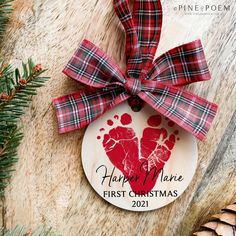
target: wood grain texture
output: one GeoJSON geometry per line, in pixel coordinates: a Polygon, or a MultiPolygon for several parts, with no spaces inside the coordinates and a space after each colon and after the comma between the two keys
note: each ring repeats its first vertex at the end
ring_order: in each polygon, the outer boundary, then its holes
{"type": "MultiPolygon", "coordinates": [[[[84,130],[78,131],[64,135],[58,135],[55,114],[51,104],[51,98],[70,93],[79,89],[79,85],[63,76],[61,71],[82,39],[86,37],[107,52],[120,66],[124,69],[124,32],[113,11],[111,0],[15,0],[13,18],[1,49],[1,55],[16,65],[30,56],[36,61],[41,63],[50,70],[46,73],[52,77],[44,88],[40,89],[32,104],[21,121],[25,136],[19,151],[19,162],[15,165],[16,171],[6,192],[6,196],[3,207],[3,224],[7,227],[12,227],[17,224],[23,224],[30,228],[43,224],[53,227],[58,232],[66,236],[89,235],[132,235],[188,236],[202,224],[207,217],[217,212],[226,205],[235,200],[236,185],[235,164],[235,126],[236,84],[235,80],[236,66],[236,13],[234,0],[221,0],[216,3],[230,5],[232,10],[211,15],[187,15],[180,11],[173,11],[177,3],[183,4],[188,1],[163,1],[164,13],[163,29],[159,48],[157,56],[173,47],[201,37],[212,74],[212,81],[190,85],[189,89],[202,96],[219,104],[219,111],[206,141],[198,143],[199,151],[199,159],[197,171],[193,180],[183,195],[173,203],[159,210],[143,213],[128,212],[114,207],[101,199],[92,189],[88,183],[83,172],[80,159],[81,144],[84,130]]],[[[216,4],[215,0],[194,1],[199,4],[216,4]]]]}

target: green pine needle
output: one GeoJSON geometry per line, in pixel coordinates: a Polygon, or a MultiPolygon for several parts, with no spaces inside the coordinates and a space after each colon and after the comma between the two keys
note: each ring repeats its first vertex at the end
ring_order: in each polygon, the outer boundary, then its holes
{"type": "Polygon", "coordinates": [[[9,20],[10,15],[12,11],[12,7],[11,2],[14,0],[0,0],[0,37],[1,39],[4,33],[5,33],[7,24],[9,20]]]}
{"type": "Polygon", "coordinates": [[[10,230],[7,230],[3,228],[1,229],[0,230],[1,235],[6,236],[55,236],[57,235],[53,233],[51,229],[47,229],[44,227],[40,227],[33,231],[28,231],[24,228],[26,227],[15,226],[14,229],[10,230]]]}

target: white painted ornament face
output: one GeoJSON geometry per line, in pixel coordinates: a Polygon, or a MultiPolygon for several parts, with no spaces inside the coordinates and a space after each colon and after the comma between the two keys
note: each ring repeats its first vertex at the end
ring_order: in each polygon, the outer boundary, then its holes
{"type": "Polygon", "coordinates": [[[146,104],[140,112],[133,112],[127,103],[125,102],[106,113],[97,120],[88,126],[84,136],[82,147],[82,160],[83,166],[87,179],[98,194],[107,201],[116,206],[127,210],[136,211],[144,211],[153,210],[165,206],[180,196],[188,186],[195,172],[197,164],[197,146],[195,138],[190,134],[163,116],[160,115],[146,104]]]}

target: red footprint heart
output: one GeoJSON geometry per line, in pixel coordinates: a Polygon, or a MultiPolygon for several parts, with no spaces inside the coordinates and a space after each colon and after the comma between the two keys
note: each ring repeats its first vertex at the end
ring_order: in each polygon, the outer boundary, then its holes
{"type": "MultiPolygon", "coordinates": [[[[120,121],[122,125],[113,128],[106,134],[104,136],[102,144],[106,153],[113,165],[121,171],[125,177],[129,179],[129,183],[133,191],[139,195],[143,195],[151,191],[155,185],[160,172],[164,167],[165,164],[169,159],[171,155],[171,151],[174,147],[176,140],[177,130],[170,133],[164,128],[157,128],[162,124],[161,116],[157,115],[151,116],[147,121],[147,123],[150,127],[145,128],[140,142],[140,154],[139,151],[139,141],[133,129],[127,126],[132,123],[132,117],[126,113],[121,116],[120,121]]],[[[110,127],[114,124],[112,120],[108,120],[107,123],[110,127]]],[[[173,122],[169,121],[168,124],[171,127],[175,126],[173,122]]],[[[118,114],[113,118],[119,119],[118,114]]],[[[104,131],[103,127],[100,131],[104,131]]],[[[99,135],[97,139],[101,139],[99,135]]]]}

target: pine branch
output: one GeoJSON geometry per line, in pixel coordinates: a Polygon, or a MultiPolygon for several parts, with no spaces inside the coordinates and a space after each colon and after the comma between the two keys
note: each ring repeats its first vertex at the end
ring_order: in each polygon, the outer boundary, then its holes
{"type": "Polygon", "coordinates": [[[34,231],[26,231],[24,227],[21,227],[17,226],[12,230],[1,229],[0,232],[3,236],[56,236],[54,235],[56,234],[52,233],[51,229],[47,229],[43,227],[41,227],[37,229],[34,231]]]}
{"type": "MultiPolygon", "coordinates": [[[[35,66],[30,58],[26,64],[22,63],[23,75],[21,76],[19,69],[13,70],[10,65],[6,65],[0,61],[0,197],[4,197],[4,191],[12,174],[14,162],[17,162],[17,149],[23,137],[23,135],[18,127],[17,121],[23,113],[24,115],[24,108],[28,107],[33,95],[36,95],[36,89],[42,86],[49,78],[39,76],[46,70],[42,70],[40,65],[35,66]]],[[[51,229],[40,228],[33,232],[32,231],[28,232],[22,227],[17,226],[12,230],[0,229],[0,234],[6,236],[38,236],[55,235],[51,233],[51,229]]],[[[10,15],[12,11],[12,4],[13,0],[0,0],[0,40],[2,41],[10,15]]]]}
{"type": "Polygon", "coordinates": [[[0,0],[0,38],[2,37],[6,30],[6,27],[9,20],[9,17],[12,11],[12,6],[11,4],[13,0],[0,0]]]}
{"type": "Polygon", "coordinates": [[[39,64],[35,66],[30,58],[26,64],[22,64],[23,71],[23,75],[21,76],[19,69],[12,70],[11,66],[9,65],[0,64],[0,197],[4,196],[4,190],[7,185],[9,179],[13,170],[13,165],[17,160],[17,149],[23,137],[23,135],[18,127],[17,123],[20,117],[20,116],[24,114],[25,107],[28,107],[32,98],[32,96],[37,94],[36,89],[42,86],[50,78],[46,77],[39,77],[44,71],[39,64]]]}

